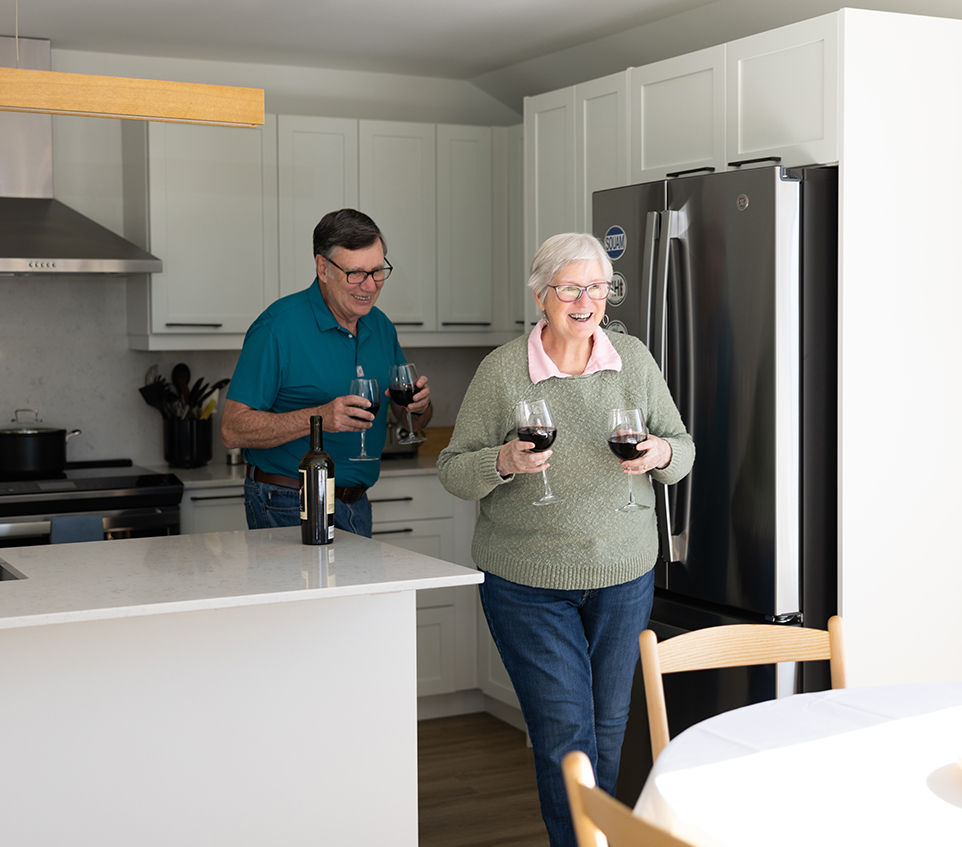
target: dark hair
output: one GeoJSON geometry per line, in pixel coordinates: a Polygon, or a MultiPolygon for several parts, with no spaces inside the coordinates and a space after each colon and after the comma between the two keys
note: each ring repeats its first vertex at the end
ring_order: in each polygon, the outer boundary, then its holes
{"type": "Polygon", "coordinates": [[[387,246],[383,235],[372,219],[362,212],[352,209],[342,209],[325,215],[314,229],[313,238],[314,256],[321,255],[328,259],[332,259],[334,250],[338,248],[349,250],[359,250],[370,246],[380,239],[384,254],[387,255],[387,246]]]}

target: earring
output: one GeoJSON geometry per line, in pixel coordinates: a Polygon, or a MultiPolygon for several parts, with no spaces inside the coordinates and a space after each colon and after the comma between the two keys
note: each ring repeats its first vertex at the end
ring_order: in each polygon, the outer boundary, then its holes
{"type": "Polygon", "coordinates": [[[610,323],[610,319],[608,315],[606,314],[605,314],[602,319],[601,324],[602,327],[606,327],[610,323]]]}

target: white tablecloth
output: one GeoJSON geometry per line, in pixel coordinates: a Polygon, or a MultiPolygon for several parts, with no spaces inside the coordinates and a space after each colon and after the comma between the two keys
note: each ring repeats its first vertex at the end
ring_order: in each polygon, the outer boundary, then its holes
{"type": "Polygon", "coordinates": [[[746,707],[711,718],[679,734],[661,753],[636,804],[635,813],[699,845],[739,847],[805,845],[962,845],[962,746],[962,682],[853,689],[799,695],[746,707]]]}

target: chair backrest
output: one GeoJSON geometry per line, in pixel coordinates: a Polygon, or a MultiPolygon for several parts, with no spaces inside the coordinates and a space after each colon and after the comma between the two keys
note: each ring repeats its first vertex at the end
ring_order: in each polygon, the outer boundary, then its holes
{"type": "Polygon", "coordinates": [[[668,832],[634,815],[631,809],[597,786],[589,759],[582,751],[572,751],[563,758],[562,766],[578,847],[667,847],[691,847],[691,843],[680,839],[668,832]]]}
{"type": "Polygon", "coordinates": [[[681,671],[768,664],[789,661],[829,660],[833,688],[845,688],[843,629],[841,617],[833,616],[828,623],[828,631],[772,624],[752,624],[709,627],[682,634],[658,643],[655,633],[650,630],[642,632],[639,639],[653,756],[654,761],[670,740],[662,679],[662,674],[681,671]]]}

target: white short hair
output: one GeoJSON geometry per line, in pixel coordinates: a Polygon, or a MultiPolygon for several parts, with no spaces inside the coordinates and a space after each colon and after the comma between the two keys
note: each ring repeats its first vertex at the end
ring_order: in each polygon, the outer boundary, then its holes
{"type": "Polygon", "coordinates": [[[599,240],[589,233],[562,233],[548,238],[539,248],[532,261],[527,286],[539,297],[544,297],[552,281],[559,272],[572,263],[590,261],[596,261],[601,265],[605,280],[610,282],[613,274],[612,264],[599,240]]]}

